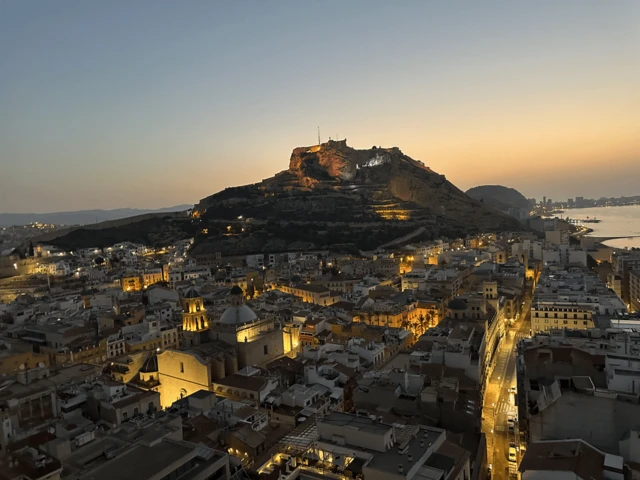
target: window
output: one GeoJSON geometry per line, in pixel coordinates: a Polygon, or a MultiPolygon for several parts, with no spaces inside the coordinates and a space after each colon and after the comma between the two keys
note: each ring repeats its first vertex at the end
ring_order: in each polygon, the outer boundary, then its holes
{"type": "Polygon", "coordinates": [[[586,325],[589,323],[587,321],[583,321],[583,324],[586,325]]]}
{"type": "Polygon", "coordinates": [[[578,323],[578,321],[574,320],[574,325],[577,325],[578,323]]]}
{"type": "Polygon", "coordinates": [[[268,345],[264,345],[263,350],[264,348],[264,355],[267,355],[268,353],[268,345]]]}
{"type": "Polygon", "coordinates": [[[180,362],[180,372],[183,373],[184,373],[184,363],[182,362],[180,362]]]}

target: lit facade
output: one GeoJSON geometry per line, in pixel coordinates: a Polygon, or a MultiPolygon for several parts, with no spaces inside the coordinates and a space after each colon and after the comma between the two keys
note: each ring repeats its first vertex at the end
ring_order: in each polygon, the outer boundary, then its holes
{"type": "Polygon", "coordinates": [[[197,293],[195,289],[191,288],[179,299],[182,307],[182,325],[183,331],[194,332],[199,332],[207,330],[209,328],[209,324],[206,310],[204,306],[202,297],[197,293]]]}
{"type": "Polygon", "coordinates": [[[640,271],[634,270],[629,272],[629,306],[632,311],[636,312],[640,311],[640,271]]]}
{"type": "Polygon", "coordinates": [[[533,332],[549,331],[551,329],[564,328],[578,330],[585,330],[594,328],[593,318],[592,320],[593,308],[589,305],[582,305],[575,303],[538,302],[531,307],[531,326],[533,332]]]}

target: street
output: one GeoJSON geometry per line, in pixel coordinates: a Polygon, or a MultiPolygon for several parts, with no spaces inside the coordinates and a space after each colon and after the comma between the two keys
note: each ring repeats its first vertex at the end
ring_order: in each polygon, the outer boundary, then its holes
{"type": "Polygon", "coordinates": [[[517,447],[517,462],[520,458],[517,422],[513,432],[509,432],[507,425],[507,419],[510,414],[515,416],[517,411],[514,402],[514,395],[509,392],[510,388],[515,388],[516,384],[515,364],[516,360],[516,346],[520,339],[530,336],[530,317],[531,295],[527,294],[520,317],[511,328],[507,328],[497,353],[496,363],[487,385],[484,401],[482,428],[487,440],[487,458],[492,470],[492,478],[497,479],[508,478],[510,473],[515,473],[517,463],[508,462],[508,452],[510,443],[517,447]]]}

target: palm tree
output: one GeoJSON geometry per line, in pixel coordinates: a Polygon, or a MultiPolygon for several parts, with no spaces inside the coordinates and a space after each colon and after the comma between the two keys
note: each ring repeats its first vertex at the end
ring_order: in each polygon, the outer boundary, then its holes
{"type": "Polygon", "coordinates": [[[426,321],[429,327],[432,327],[436,325],[433,325],[434,316],[434,312],[432,311],[428,313],[427,312],[426,321]]]}
{"type": "Polygon", "coordinates": [[[422,314],[420,314],[418,318],[418,321],[420,328],[421,333],[424,333],[425,329],[425,316],[422,314]]]}

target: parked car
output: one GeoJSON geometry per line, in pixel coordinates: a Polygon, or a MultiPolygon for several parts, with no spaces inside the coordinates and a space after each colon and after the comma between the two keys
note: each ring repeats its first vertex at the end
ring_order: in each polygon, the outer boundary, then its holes
{"type": "Polygon", "coordinates": [[[514,446],[510,446],[509,449],[508,454],[508,458],[509,462],[516,463],[517,461],[516,450],[514,446]]]}

